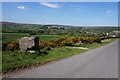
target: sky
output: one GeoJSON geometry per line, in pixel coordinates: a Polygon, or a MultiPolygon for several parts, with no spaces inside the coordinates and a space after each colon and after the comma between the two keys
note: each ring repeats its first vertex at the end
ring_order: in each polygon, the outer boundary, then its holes
{"type": "Polygon", "coordinates": [[[2,19],[1,21],[15,22],[20,23],[40,24],[54,24],[65,25],[82,26],[103,26],[107,25],[112,26],[117,26],[118,24],[118,3],[116,2],[3,2],[2,5],[2,19]]]}
{"type": "Polygon", "coordinates": [[[3,2],[119,2],[119,0],[0,0],[3,2]]]}

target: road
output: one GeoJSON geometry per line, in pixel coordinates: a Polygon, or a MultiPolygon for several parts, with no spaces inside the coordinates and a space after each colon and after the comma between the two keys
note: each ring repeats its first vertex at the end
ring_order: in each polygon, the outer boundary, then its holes
{"type": "Polygon", "coordinates": [[[89,51],[78,55],[72,56],[72,57],[61,60],[48,64],[41,66],[35,67],[21,71],[18,73],[13,73],[9,74],[9,77],[14,78],[118,78],[118,41],[117,41],[105,46],[95,49],[89,51]]]}

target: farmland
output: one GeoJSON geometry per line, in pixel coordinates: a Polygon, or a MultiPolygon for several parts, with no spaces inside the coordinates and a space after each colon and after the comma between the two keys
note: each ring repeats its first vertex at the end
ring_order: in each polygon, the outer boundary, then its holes
{"type": "Polygon", "coordinates": [[[108,33],[113,31],[114,30],[118,30],[118,27],[114,26],[98,26],[94,27],[86,26],[88,27],[84,26],[77,26],[61,25],[44,25],[38,24],[40,25],[36,24],[28,24],[16,23],[6,22],[2,22],[2,32],[5,33],[24,33],[28,34],[41,35],[70,35],[68,36],[78,35],[89,36],[87,35],[100,36],[105,36],[105,33],[108,33]]]}
{"type": "MultiPolygon", "coordinates": [[[[17,39],[21,39],[20,38],[25,36],[29,34],[26,33],[2,33],[2,35],[3,39],[2,37],[3,42],[7,42],[16,41],[17,39]]],[[[39,37],[40,40],[47,41],[55,40],[59,38],[65,38],[70,36],[66,35],[32,35],[38,37],[39,37]]]]}

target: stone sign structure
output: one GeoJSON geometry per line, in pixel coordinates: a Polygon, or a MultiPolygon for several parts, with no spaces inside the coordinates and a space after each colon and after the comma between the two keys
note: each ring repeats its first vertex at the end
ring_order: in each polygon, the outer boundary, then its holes
{"type": "Polygon", "coordinates": [[[19,41],[19,43],[20,51],[24,52],[28,50],[38,50],[39,42],[39,37],[22,37],[19,41]]]}

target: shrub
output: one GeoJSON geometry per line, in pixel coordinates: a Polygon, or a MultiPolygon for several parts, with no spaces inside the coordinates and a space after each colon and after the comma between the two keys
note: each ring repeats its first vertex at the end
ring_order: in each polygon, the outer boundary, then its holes
{"type": "Polygon", "coordinates": [[[81,37],[80,40],[82,43],[89,44],[96,42],[99,43],[101,42],[101,39],[98,37],[81,37]]]}
{"type": "Polygon", "coordinates": [[[63,44],[65,44],[64,40],[65,42],[66,38],[59,38],[59,39],[55,41],[55,44],[58,46],[66,46],[63,44]]]}
{"type": "Polygon", "coordinates": [[[100,37],[96,37],[94,41],[94,42],[101,43],[101,38],[100,37]]]}
{"type": "Polygon", "coordinates": [[[54,41],[49,41],[47,44],[48,47],[53,47],[57,46],[56,42],[54,41]]]}
{"type": "Polygon", "coordinates": [[[6,49],[12,51],[20,49],[19,48],[19,43],[14,41],[15,42],[11,42],[11,43],[7,45],[6,49]]]}
{"type": "MultiPolygon", "coordinates": [[[[59,38],[58,40],[52,41],[39,41],[39,49],[43,49],[46,48],[50,49],[54,47],[65,46],[72,46],[76,44],[77,43],[87,44],[91,44],[95,42],[100,43],[101,42],[101,38],[92,36],[87,37],[77,36],[73,36],[75,37],[63,38],[59,38]]],[[[2,50],[7,50],[5,49],[13,51],[15,50],[18,50],[19,49],[19,45],[18,41],[14,41],[10,43],[3,43],[2,46],[2,50]]]]}
{"type": "Polygon", "coordinates": [[[47,42],[45,41],[40,41],[39,44],[39,48],[41,49],[46,47],[47,46],[47,42]]]}
{"type": "Polygon", "coordinates": [[[6,50],[6,46],[7,47],[9,43],[7,41],[6,43],[2,43],[2,49],[3,51],[6,50]]]}

